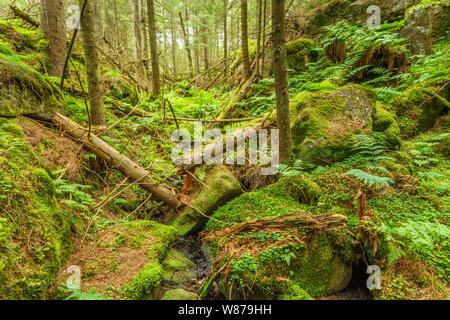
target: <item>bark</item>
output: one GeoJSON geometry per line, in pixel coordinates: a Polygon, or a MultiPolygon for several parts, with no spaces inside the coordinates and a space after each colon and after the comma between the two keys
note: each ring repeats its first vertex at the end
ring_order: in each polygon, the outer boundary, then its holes
{"type": "Polygon", "coordinates": [[[172,58],[173,72],[176,76],[177,72],[176,54],[177,42],[176,31],[173,13],[171,11],[170,15],[171,23],[171,30],[172,54],[172,58]]]}
{"type": "Polygon", "coordinates": [[[209,68],[209,55],[208,42],[208,38],[207,19],[203,18],[205,19],[202,19],[202,38],[203,46],[204,64],[205,70],[208,70],[209,68]]]}
{"type": "Polygon", "coordinates": [[[280,139],[279,143],[280,159],[281,163],[286,163],[289,161],[291,152],[291,137],[290,128],[289,105],[288,89],[286,52],[285,31],[285,0],[272,0],[272,16],[273,60],[277,110],[277,119],[280,139]]]}
{"type": "Polygon", "coordinates": [[[250,77],[250,64],[248,44],[248,24],[247,17],[248,5],[247,0],[241,0],[241,27],[242,49],[242,58],[244,69],[244,78],[247,79],[250,77]]]}
{"type": "MultiPolygon", "coordinates": [[[[224,31],[224,40],[223,44],[224,50],[224,59],[226,60],[228,57],[228,44],[227,25],[228,14],[227,16],[228,10],[228,0],[223,0],[224,19],[223,21],[224,27],[223,25],[224,31]]],[[[224,75],[226,79],[227,76],[227,65],[224,70],[224,75]]]]}
{"type": "Polygon", "coordinates": [[[264,7],[263,12],[263,18],[262,37],[262,47],[261,66],[261,73],[264,78],[265,72],[265,61],[266,41],[266,35],[267,15],[267,0],[264,0],[263,7],[264,7]]]}
{"type": "Polygon", "coordinates": [[[148,62],[149,52],[149,39],[147,30],[148,26],[147,21],[147,12],[144,3],[145,0],[139,0],[141,5],[141,11],[142,9],[141,17],[142,19],[141,24],[143,39],[143,49],[144,67],[145,77],[148,81],[149,79],[149,66],[148,62]]]}
{"type": "MultiPolygon", "coordinates": [[[[189,69],[189,72],[192,77],[193,74],[193,67],[192,56],[189,37],[188,30],[185,25],[183,17],[183,13],[179,12],[180,22],[181,25],[184,38],[186,53],[187,53],[189,69]]],[[[185,11],[186,17],[186,25],[188,22],[188,12],[187,7],[185,11]]]]}
{"type": "Polygon", "coordinates": [[[46,38],[50,41],[48,49],[49,59],[49,73],[54,76],[62,77],[66,52],[66,38],[65,27],[64,4],[64,0],[41,0],[41,29],[46,38]]]}
{"type": "Polygon", "coordinates": [[[139,82],[143,81],[143,78],[145,75],[143,60],[142,45],[143,41],[142,37],[142,33],[141,23],[142,19],[141,14],[142,12],[140,6],[140,0],[133,0],[133,24],[135,51],[135,57],[137,61],[136,68],[136,78],[139,82]]]}
{"type": "MultiPolygon", "coordinates": [[[[94,15],[92,1],[87,1],[85,9],[81,21],[81,29],[83,41],[83,46],[86,63],[86,70],[88,79],[89,99],[90,104],[92,125],[97,126],[101,126],[105,124],[105,118],[100,75],[99,68],[99,59],[96,44],[96,37],[95,33],[96,29],[94,19],[94,15]]],[[[84,0],[79,0],[80,6],[84,5],[84,0]]]]}
{"type": "Polygon", "coordinates": [[[19,18],[25,21],[34,27],[39,28],[39,22],[35,20],[35,19],[25,12],[21,10],[14,5],[10,5],[9,7],[14,15],[19,18]]]}
{"type": "Polygon", "coordinates": [[[160,74],[158,58],[156,35],[156,28],[154,6],[154,0],[147,0],[148,19],[149,29],[150,47],[150,51],[152,70],[152,75],[153,89],[152,91],[154,95],[159,95],[161,89],[160,74]]]}
{"type": "Polygon", "coordinates": [[[261,50],[261,38],[262,10],[262,0],[257,0],[257,10],[258,14],[257,23],[257,44],[256,65],[256,72],[258,79],[261,75],[261,66],[260,62],[261,50]]]}
{"type": "Polygon", "coordinates": [[[152,180],[150,174],[144,169],[130,159],[123,155],[99,138],[92,134],[88,138],[88,131],[66,117],[58,113],[56,113],[52,119],[52,121],[55,125],[59,126],[60,130],[79,141],[89,150],[105,161],[119,170],[126,176],[135,181],[144,189],[151,193],[160,200],[164,201],[173,208],[176,209],[180,208],[182,204],[172,192],[165,186],[155,184],[152,180]]]}

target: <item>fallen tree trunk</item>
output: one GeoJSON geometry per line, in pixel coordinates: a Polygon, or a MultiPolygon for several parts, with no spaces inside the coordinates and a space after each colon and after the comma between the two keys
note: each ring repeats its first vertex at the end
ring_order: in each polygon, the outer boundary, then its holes
{"type": "Polygon", "coordinates": [[[88,138],[88,131],[66,117],[57,112],[52,118],[52,122],[59,127],[60,130],[70,136],[82,143],[86,148],[94,153],[99,157],[119,170],[126,176],[135,181],[144,189],[152,194],[159,199],[163,201],[176,210],[183,205],[178,199],[176,195],[170,191],[167,187],[155,184],[149,175],[148,171],[141,167],[130,159],[121,154],[115,149],[96,136],[92,134],[88,138]]]}
{"type": "Polygon", "coordinates": [[[345,227],[347,223],[347,219],[344,215],[335,214],[331,215],[327,214],[323,215],[318,215],[290,214],[292,215],[280,216],[275,216],[267,217],[254,221],[240,223],[230,228],[219,229],[215,229],[204,231],[200,234],[203,240],[207,242],[227,236],[236,235],[253,231],[271,230],[273,232],[286,230],[287,228],[300,227],[304,230],[313,231],[326,231],[345,227]]]}

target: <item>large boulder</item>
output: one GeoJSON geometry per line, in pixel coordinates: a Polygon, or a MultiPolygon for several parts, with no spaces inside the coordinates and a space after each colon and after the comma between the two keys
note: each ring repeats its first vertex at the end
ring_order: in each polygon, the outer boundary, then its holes
{"type": "Polygon", "coordinates": [[[405,15],[405,25],[401,32],[401,36],[407,39],[406,40],[410,51],[413,55],[423,55],[430,54],[433,47],[443,36],[448,40],[447,32],[450,26],[450,4],[447,0],[437,1],[424,0],[420,4],[409,9],[405,15]]]}
{"type": "Polygon", "coordinates": [[[308,12],[305,22],[298,25],[304,25],[304,32],[307,34],[313,34],[318,33],[321,27],[333,24],[341,20],[345,20],[354,25],[365,25],[368,19],[374,13],[367,13],[367,9],[374,4],[380,8],[381,19],[381,23],[390,22],[402,19],[407,9],[419,3],[421,0],[392,0],[388,1],[382,0],[359,0],[355,1],[351,0],[331,0],[320,6],[318,6],[308,12]]]}
{"type": "Polygon", "coordinates": [[[0,84],[0,117],[14,117],[20,115],[26,115],[45,120],[50,120],[54,112],[63,110],[63,98],[61,92],[53,85],[49,79],[13,57],[0,54],[0,76],[2,80],[0,84]]]}
{"type": "Polygon", "coordinates": [[[434,127],[438,119],[443,115],[448,114],[448,101],[450,98],[450,77],[447,76],[418,83],[413,86],[392,101],[397,115],[401,132],[403,137],[409,138],[426,131],[434,127]]]}
{"type": "Polygon", "coordinates": [[[305,161],[325,164],[342,160],[348,155],[354,142],[353,137],[358,134],[370,133],[372,129],[372,117],[375,105],[375,97],[372,92],[359,85],[352,84],[337,89],[309,92],[305,91],[296,96],[290,103],[291,120],[292,144],[294,154],[299,158],[305,161]]]}
{"type": "MultiPolygon", "coordinates": [[[[309,299],[337,292],[346,288],[352,276],[353,244],[350,234],[341,229],[325,230],[325,227],[319,230],[293,222],[297,214],[308,220],[308,216],[314,217],[319,197],[324,194],[318,185],[307,176],[284,177],[274,185],[244,194],[218,209],[207,225],[205,235],[208,240],[209,253],[212,261],[216,261],[215,268],[222,268],[215,280],[219,289],[225,296],[235,299],[309,299]]],[[[329,215],[337,220],[335,226],[345,225],[347,221],[346,217],[341,215],[329,215]]]]}
{"type": "Polygon", "coordinates": [[[378,132],[384,133],[387,143],[391,148],[396,149],[400,147],[402,142],[400,129],[398,124],[397,119],[395,112],[391,112],[390,107],[379,102],[377,102],[373,116],[373,131],[378,132]]]}
{"type": "Polygon", "coordinates": [[[288,69],[298,72],[305,70],[307,64],[314,61],[317,57],[318,53],[315,49],[315,44],[313,40],[305,38],[300,38],[286,43],[287,57],[287,63],[288,69]]]}

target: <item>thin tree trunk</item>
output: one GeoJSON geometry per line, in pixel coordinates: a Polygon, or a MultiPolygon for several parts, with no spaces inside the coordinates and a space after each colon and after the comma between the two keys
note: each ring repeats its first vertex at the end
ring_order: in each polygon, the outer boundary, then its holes
{"type": "Polygon", "coordinates": [[[41,24],[40,22],[41,29],[46,38],[50,40],[48,51],[50,63],[49,64],[49,73],[54,76],[62,77],[66,53],[66,37],[65,28],[64,5],[64,0],[41,0],[41,24]]]}
{"type": "Polygon", "coordinates": [[[170,13],[171,25],[171,32],[172,52],[172,56],[173,72],[176,76],[177,72],[176,53],[177,42],[176,31],[175,25],[173,12],[170,13]]]}
{"type": "Polygon", "coordinates": [[[149,40],[148,33],[147,14],[146,7],[144,1],[146,0],[139,0],[140,2],[140,6],[142,11],[141,16],[142,20],[141,24],[143,39],[143,58],[145,59],[144,64],[145,79],[150,80],[150,76],[148,59],[149,55],[149,40]]]}
{"type": "Polygon", "coordinates": [[[264,0],[263,18],[262,37],[262,48],[261,67],[261,73],[264,78],[265,75],[265,65],[266,37],[267,14],[267,0],[264,0]]]}
{"type": "Polygon", "coordinates": [[[250,76],[250,61],[249,57],[248,40],[248,28],[247,13],[248,7],[247,0],[241,0],[241,18],[242,24],[241,28],[242,46],[242,58],[244,69],[244,79],[248,79],[250,76]]]}
{"type": "Polygon", "coordinates": [[[277,110],[277,117],[279,133],[279,144],[280,160],[282,163],[286,163],[290,160],[291,146],[290,121],[289,112],[289,103],[288,90],[287,71],[285,29],[285,0],[272,0],[272,27],[273,49],[273,63],[275,83],[277,110]]]}
{"type": "MultiPolygon", "coordinates": [[[[191,49],[190,44],[190,37],[188,33],[188,30],[185,25],[182,12],[179,12],[180,22],[181,25],[184,38],[184,44],[187,54],[189,70],[190,75],[192,76],[193,74],[193,66],[191,49]]],[[[188,13],[188,9],[186,7],[185,11],[186,17],[186,24],[188,24],[188,16],[189,17],[188,13]]],[[[189,27],[188,25],[186,26],[189,27]]]]}
{"type": "Polygon", "coordinates": [[[208,70],[209,68],[209,59],[208,40],[207,19],[202,19],[202,36],[203,48],[204,60],[204,64],[205,70],[208,70]]]}
{"type": "MultiPolygon", "coordinates": [[[[102,126],[106,123],[105,118],[103,101],[101,83],[101,78],[99,68],[99,59],[96,44],[96,37],[95,33],[96,29],[94,18],[94,14],[92,1],[87,0],[86,7],[81,22],[81,27],[83,42],[84,53],[86,61],[86,69],[88,82],[90,109],[92,125],[97,126],[102,126]]],[[[80,7],[82,6],[85,0],[79,0],[80,7]]]]}
{"type": "MultiPolygon", "coordinates": [[[[227,24],[228,12],[228,0],[223,0],[224,19],[223,21],[224,27],[223,25],[224,31],[224,40],[223,44],[224,50],[224,59],[226,60],[228,57],[228,41],[227,28],[228,22],[227,24]]],[[[226,64],[224,71],[225,80],[227,77],[227,66],[226,64]]]]}
{"type": "Polygon", "coordinates": [[[262,21],[262,0],[257,0],[257,10],[258,14],[257,23],[257,44],[256,65],[256,74],[259,79],[261,76],[261,67],[260,63],[261,49],[261,31],[262,25],[261,27],[262,21]]]}
{"type": "Polygon", "coordinates": [[[150,41],[150,49],[152,69],[153,93],[155,95],[159,95],[161,87],[160,80],[160,74],[158,58],[158,54],[156,36],[156,28],[154,6],[154,0],[147,0],[148,18],[149,29],[150,41]]]}
{"type": "Polygon", "coordinates": [[[142,12],[140,6],[140,0],[133,0],[133,22],[135,50],[135,57],[137,61],[136,68],[136,78],[140,84],[142,81],[143,83],[145,74],[143,62],[143,56],[142,49],[143,45],[142,36],[141,31],[142,33],[141,22],[142,21],[141,14],[142,12]]]}

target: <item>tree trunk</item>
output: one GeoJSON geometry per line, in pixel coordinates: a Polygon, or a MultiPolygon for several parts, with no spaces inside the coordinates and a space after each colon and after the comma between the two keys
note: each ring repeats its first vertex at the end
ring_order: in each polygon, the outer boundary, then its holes
{"type": "MultiPolygon", "coordinates": [[[[226,60],[228,57],[228,38],[227,31],[228,7],[228,0],[223,0],[224,19],[223,21],[224,27],[223,25],[224,31],[224,38],[223,42],[224,52],[224,59],[226,60]]],[[[227,66],[226,64],[224,71],[225,80],[227,77],[227,66]]]]}
{"type": "Polygon", "coordinates": [[[149,40],[148,33],[147,14],[146,7],[144,1],[146,0],[139,0],[140,2],[140,6],[142,11],[141,16],[142,20],[141,24],[143,39],[143,58],[145,59],[144,64],[145,79],[150,80],[149,69],[148,56],[149,58],[149,40]]]}
{"type": "MultiPolygon", "coordinates": [[[[189,27],[187,24],[187,29],[185,25],[182,12],[179,12],[180,22],[181,25],[184,38],[184,44],[187,54],[189,68],[189,72],[192,77],[193,73],[193,66],[191,49],[190,44],[190,37],[188,33],[189,27]]],[[[188,17],[189,17],[188,13],[188,9],[186,7],[185,11],[186,17],[186,25],[188,22],[188,17]]]]}
{"type": "Polygon", "coordinates": [[[290,160],[291,146],[290,121],[289,114],[289,100],[288,93],[287,70],[286,52],[285,31],[285,0],[272,0],[272,27],[273,49],[273,63],[275,83],[277,110],[277,117],[279,133],[279,142],[280,160],[282,163],[286,163],[290,160]]]}
{"type": "Polygon", "coordinates": [[[265,63],[266,39],[266,35],[267,15],[267,0],[264,0],[263,18],[262,37],[262,47],[261,66],[261,73],[264,78],[265,75],[265,63]]]}
{"type": "Polygon", "coordinates": [[[204,64],[205,70],[208,70],[209,68],[209,57],[208,40],[208,36],[207,19],[203,18],[205,19],[202,19],[202,36],[203,48],[204,60],[204,64]]]}
{"type": "Polygon", "coordinates": [[[261,50],[261,31],[262,25],[261,27],[262,21],[262,0],[257,0],[257,10],[258,14],[257,23],[257,44],[256,65],[256,74],[259,79],[261,76],[261,66],[260,62],[261,50]]]}
{"type": "Polygon", "coordinates": [[[241,27],[242,49],[242,58],[244,69],[244,79],[248,79],[250,76],[250,64],[248,44],[248,28],[247,13],[248,7],[247,0],[241,0],[241,27]]]}
{"type": "Polygon", "coordinates": [[[88,138],[88,131],[82,128],[68,118],[58,113],[56,113],[52,119],[53,123],[60,127],[60,130],[79,141],[89,150],[105,161],[119,170],[126,176],[135,181],[144,189],[155,195],[159,199],[165,202],[173,208],[176,209],[180,208],[182,204],[177,198],[167,187],[155,184],[152,180],[148,172],[130,159],[123,155],[99,138],[92,134],[88,138]]]}
{"type": "Polygon", "coordinates": [[[176,76],[177,72],[176,53],[177,43],[176,30],[174,20],[174,16],[172,12],[170,13],[171,25],[171,32],[172,52],[172,56],[173,72],[176,76]]]}
{"type": "MultiPolygon", "coordinates": [[[[95,34],[96,28],[94,20],[94,15],[92,1],[87,1],[85,10],[81,22],[81,27],[83,42],[83,46],[86,63],[86,69],[88,80],[89,99],[92,125],[97,126],[102,126],[106,123],[105,118],[103,101],[101,83],[101,78],[99,70],[99,60],[96,45],[96,36],[95,34]]],[[[80,6],[82,6],[85,0],[79,0],[80,6]]]]}
{"type": "Polygon", "coordinates": [[[154,95],[159,95],[161,87],[160,80],[160,74],[158,58],[158,54],[156,36],[156,28],[154,6],[154,0],[147,0],[148,18],[149,29],[150,41],[150,50],[152,70],[153,92],[154,95]]]}
{"type": "Polygon", "coordinates": [[[49,73],[53,76],[62,77],[66,53],[66,38],[65,27],[64,4],[64,0],[41,0],[41,21],[40,25],[43,33],[50,41],[48,49],[49,58],[50,62],[49,67],[49,73]]]}
{"type": "MultiPolygon", "coordinates": [[[[142,19],[141,15],[142,13],[140,5],[141,5],[141,0],[133,0],[133,24],[135,51],[135,57],[137,62],[136,65],[136,78],[140,84],[145,82],[145,67],[143,63],[143,54],[142,50],[143,46],[142,30],[141,25],[142,19]]],[[[143,87],[145,88],[145,84],[143,87]]]]}

